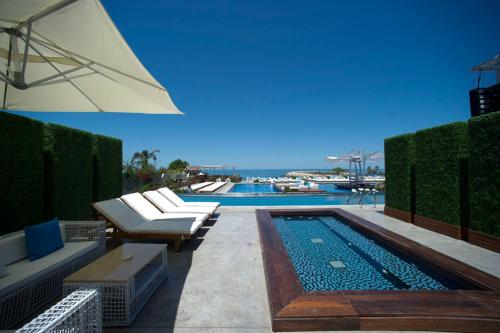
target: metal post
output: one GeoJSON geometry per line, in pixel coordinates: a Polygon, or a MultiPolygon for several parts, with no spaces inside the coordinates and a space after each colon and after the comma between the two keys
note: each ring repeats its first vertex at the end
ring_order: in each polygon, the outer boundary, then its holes
{"type": "MultiPolygon", "coordinates": [[[[10,38],[9,39],[9,44],[8,57],[6,75],[6,79],[9,79],[9,73],[11,60],[12,44],[10,38]]],[[[5,109],[6,109],[6,104],[7,94],[8,84],[6,80],[4,87],[3,105],[2,108],[5,109]]]]}

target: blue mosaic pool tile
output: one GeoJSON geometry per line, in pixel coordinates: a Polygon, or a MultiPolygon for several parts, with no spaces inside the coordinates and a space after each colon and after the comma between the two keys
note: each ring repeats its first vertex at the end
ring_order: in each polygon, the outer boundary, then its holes
{"type": "Polygon", "coordinates": [[[427,268],[423,269],[406,258],[396,255],[393,251],[382,246],[333,217],[307,217],[293,218],[274,217],[273,222],[279,233],[303,287],[307,291],[350,290],[398,290],[402,289],[415,290],[429,289],[434,290],[458,289],[460,286],[455,285],[453,281],[446,281],[443,285],[443,279],[432,277],[427,268]],[[334,267],[330,262],[342,262],[344,268],[334,267]],[[313,241],[321,239],[322,243],[313,241]]]}

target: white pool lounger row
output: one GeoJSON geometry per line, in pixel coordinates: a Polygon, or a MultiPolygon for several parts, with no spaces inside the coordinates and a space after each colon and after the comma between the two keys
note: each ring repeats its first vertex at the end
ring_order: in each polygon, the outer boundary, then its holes
{"type": "Polygon", "coordinates": [[[182,240],[191,238],[204,223],[215,211],[219,206],[219,202],[193,203],[186,203],[168,188],[163,188],[156,191],[148,191],[143,194],[135,193],[124,195],[119,198],[94,203],[94,207],[110,222],[115,226],[114,234],[119,237],[145,239],[174,239],[175,250],[179,251],[182,240]]]}
{"type": "Polygon", "coordinates": [[[228,183],[226,182],[216,182],[208,186],[204,187],[197,192],[204,193],[209,193],[213,192],[217,190],[226,184],[228,183]]]}
{"type": "Polygon", "coordinates": [[[190,186],[192,191],[196,191],[213,184],[213,182],[204,182],[202,183],[194,184],[190,186]]]}

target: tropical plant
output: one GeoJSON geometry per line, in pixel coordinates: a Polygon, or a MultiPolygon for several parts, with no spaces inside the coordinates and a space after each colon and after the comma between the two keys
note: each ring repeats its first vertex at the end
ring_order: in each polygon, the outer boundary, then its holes
{"type": "Polygon", "coordinates": [[[142,169],[146,169],[149,164],[150,159],[154,162],[158,161],[157,160],[157,154],[161,152],[157,149],[152,151],[144,150],[142,152],[138,152],[134,153],[134,154],[131,161],[133,165],[140,167],[142,169]]]}
{"type": "Polygon", "coordinates": [[[337,168],[333,168],[332,171],[334,173],[338,175],[343,173],[345,171],[344,169],[340,167],[335,167],[337,168]]]}
{"type": "Polygon", "coordinates": [[[180,159],[177,159],[171,162],[170,163],[168,167],[169,170],[174,170],[181,171],[185,169],[189,164],[188,162],[180,159]]]}

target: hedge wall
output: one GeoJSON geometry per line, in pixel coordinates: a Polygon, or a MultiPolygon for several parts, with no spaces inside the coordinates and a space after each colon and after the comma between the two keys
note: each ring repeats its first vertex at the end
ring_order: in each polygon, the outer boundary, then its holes
{"type": "Polygon", "coordinates": [[[45,150],[44,154],[45,166],[45,191],[44,214],[45,219],[52,218],[83,220],[91,218],[93,214],[91,205],[93,194],[93,161],[92,157],[93,149],[93,137],[91,133],[53,124],[46,124],[44,128],[44,140],[45,150]]]}
{"type": "Polygon", "coordinates": [[[500,236],[500,112],[497,112],[473,118],[469,120],[470,152],[470,185],[471,229],[481,232],[496,236],[500,236]]]}
{"type": "Polygon", "coordinates": [[[454,225],[464,224],[466,219],[461,208],[460,202],[464,200],[460,196],[466,194],[461,188],[461,179],[464,171],[459,165],[467,165],[460,161],[468,158],[468,135],[467,124],[462,121],[441,126],[423,130],[416,132],[416,157],[415,164],[416,186],[416,214],[454,225]]]}
{"type": "Polygon", "coordinates": [[[24,225],[40,223],[43,218],[43,123],[38,121],[1,111],[0,116],[0,161],[2,168],[0,175],[0,210],[1,214],[0,229],[0,234],[3,234],[23,229],[24,225]]]}
{"type": "Polygon", "coordinates": [[[122,194],[122,140],[100,135],[93,135],[93,180],[94,184],[93,201],[100,201],[112,198],[120,197],[122,194]]]}
{"type": "Polygon", "coordinates": [[[385,161],[385,175],[386,179],[385,188],[385,205],[391,208],[397,209],[406,212],[412,212],[412,183],[414,179],[415,147],[415,134],[405,134],[385,139],[384,141],[385,161]]]}

